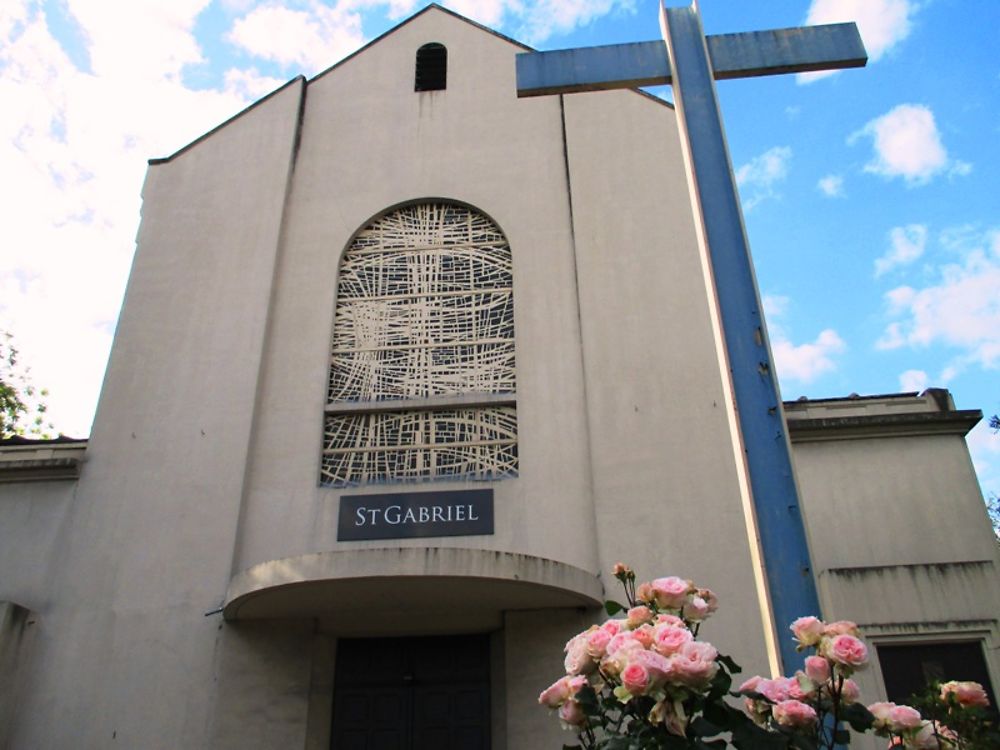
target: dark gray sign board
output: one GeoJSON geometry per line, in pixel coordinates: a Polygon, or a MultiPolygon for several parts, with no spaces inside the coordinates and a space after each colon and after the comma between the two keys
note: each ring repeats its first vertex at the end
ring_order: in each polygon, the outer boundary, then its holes
{"type": "Polygon", "coordinates": [[[424,492],[412,492],[341,496],[338,523],[338,541],[453,536],[490,535],[494,534],[493,489],[477,489],[424,492]]]}

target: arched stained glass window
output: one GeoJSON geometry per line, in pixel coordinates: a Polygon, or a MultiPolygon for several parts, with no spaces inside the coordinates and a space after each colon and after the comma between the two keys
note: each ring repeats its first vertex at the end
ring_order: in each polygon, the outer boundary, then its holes
{"type": "Polygon", "coordinates": [[[495,479],[517,473],[513,300],[510,247],[500,229],[489,218],[463,205],[440,202],[405,206],[377,219],[358,233],[345,254],[340,267],[320,483],[334,486],[441,478],[495,479]]]}

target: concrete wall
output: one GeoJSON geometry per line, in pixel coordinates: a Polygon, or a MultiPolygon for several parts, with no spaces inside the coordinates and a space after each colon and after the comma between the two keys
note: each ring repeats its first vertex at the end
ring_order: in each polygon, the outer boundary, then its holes
{"type": "MultiPolygon", "coordinates": [[[[300,82],[285,88],[172,160],[151,166],[143,192],[144,206],[136,256],[79,488],[68,505],[64,499],[47,533],[22,523],[21,532],[36,534],[44,562],[36,569],[29,553],[4,570],[4,577],[32,590],[23,597],[39,614],[32,664],[32,685],[24,697],[13,739],[14,747],[203,747],[214,703],[219,619],[203,616],[220,603],[229,578],[275,262],[302,87],[300,82]]],[[[31,500],[31,514],[55,513],[52,501],[31,500]]]]}

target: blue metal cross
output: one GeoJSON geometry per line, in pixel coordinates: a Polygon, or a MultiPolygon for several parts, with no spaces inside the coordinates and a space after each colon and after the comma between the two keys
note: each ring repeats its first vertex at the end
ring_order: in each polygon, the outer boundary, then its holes
{"type": "Polygon", "coordinates": [[[609,46],[520,54],[516,57],[518,97],[666,84],[672,85],[698,238],[709,266],[724,346],[723,365],[729,378],[743,463],[741,470],[750,490],[763,561],[771,614],[783,668],[789,673],[803,662],[785,628],[797,617],[821,612],[792,467],[788,437],[735,182],[713,80],[864,66],[868,58],[854,23],[711,36],[705,37],[695,1],[690,7],[661,7],[660,18],[663,40],[609,46]]]}

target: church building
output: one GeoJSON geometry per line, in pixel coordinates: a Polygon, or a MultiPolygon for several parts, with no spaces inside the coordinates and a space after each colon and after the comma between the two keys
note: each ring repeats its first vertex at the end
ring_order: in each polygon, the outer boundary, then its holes
{"type": "MultiPolygon", "coordinates": [[[[135,258],[91,435],[86,440],[0,442],[0,748],[192,748],[549,750],[572,740],[536,698],[560,674],[565,640],[601,618],[602,601],[619,595],[610,567],[624,560],[644,578],[677,575],[717,592],[721,606],[701,634],[752,674],[770,672],[789,623],[774,622],[753,511],[745,502],[727,389],[672,106],[638,90],[517,98],[514,56],[528,47],[432,5],[313,79],[296,78],[171,156],[150,160],[135,258]]],[[[1000,684],[1000,562],[964,437],[983,415],[956,409],[947,390],[789,402],[784,409],[812,563],[824,618],[856,620],[876,656],[858,681],[866,699],[902,699],[925,678],[977,679],[995,693],[1000,684]]]]}

